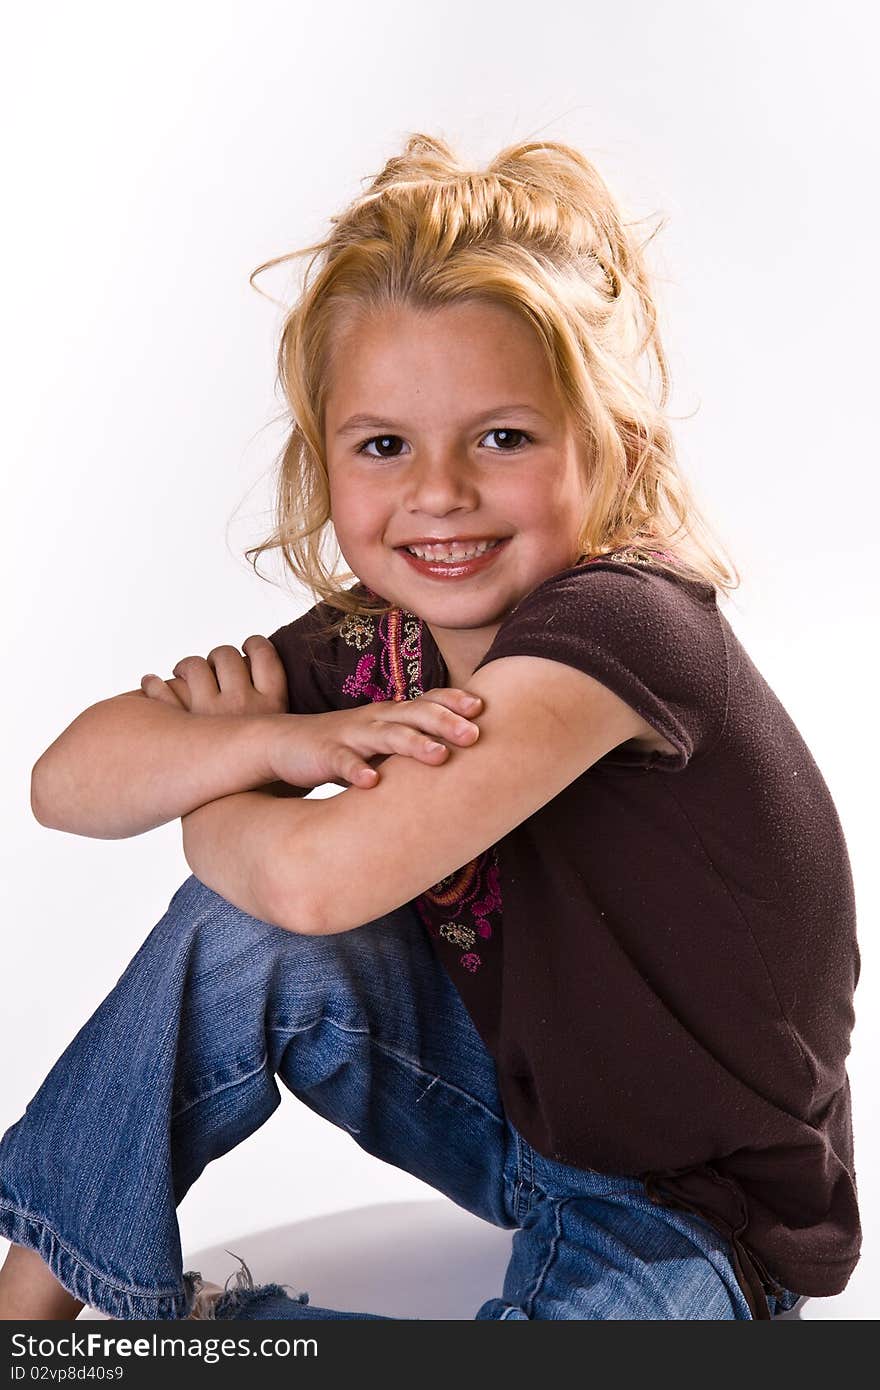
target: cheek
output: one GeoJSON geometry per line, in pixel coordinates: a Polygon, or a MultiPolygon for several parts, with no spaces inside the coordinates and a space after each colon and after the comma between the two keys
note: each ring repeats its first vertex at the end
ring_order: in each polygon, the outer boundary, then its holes
{"type": "Polygon", "coordinates": [[[331,516],[335,522],[342,524],[354,519],[357,513],[357,500],[356,495],[350,484],[331,467],[328,476],[328,486],[331,516]]]}
{"type": "Polygon", "coordinates": [[[367,543],[382,531],[384,523],[383,517],[375,505],[371,505],[369,497],[362,492],[346,489],[331,490],[331,516],[338,535],[346,537],[351,544],[367,543]]]}
{"type": "Polygon", "coordinates": [[[572,512],[572,498],[561,479],[549,479],[541,486],[531,489],[523,497],[518,509],[519,515],[525,527],[545,539],[551,539],[565,529],[572,512]]]}
{"type": "Polygon", "coordinates": [[[585,516],[584,501],[580,488],[570,486],[567,479],[560,479],[554,484],[550,483],[532,496],[530,509],[521,512],[526,527],[531,533],[536,545],[544,547],[548,555],[567,555],[569,547],[575,542],[585,516]]]}

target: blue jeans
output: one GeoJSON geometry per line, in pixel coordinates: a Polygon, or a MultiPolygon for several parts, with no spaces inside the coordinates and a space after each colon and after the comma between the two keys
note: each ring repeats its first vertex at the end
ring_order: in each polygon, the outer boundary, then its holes
{"type": "MultiPolygon", "coordinates": [[[[415,1175],[467,1210],[515,1234],[501,1297],[488,1297],[475,1314],[476,1319],[749,1319],[749,1309],[735,1278],[725,1238],[698,1217],[652,1204],[639,1180],[574,1168],[542,1157],[511,1126],[500,1103],[495,1066],[411,907],[347,933],[323,938],[298,936],[251,917],[190,876],[115,985],[59,1059],[20,1119],[0,1141],[0,1235],[38,1251],[61,1283],[81,1301],[117,1319],[176,1319],[191,1309],[198,1278],[183,1271],[176,1207],[209,1162],[232,1149],[265,1122],[281,1102],[277,1078],[309,1108],[349,1132],[364,1150],[415,1175]]],[[[368,1318],[375,1315],[322,1309],[290,1297],[277,1284],[226,1293],[215,1314],[230,1318],[368,1318]]]]}

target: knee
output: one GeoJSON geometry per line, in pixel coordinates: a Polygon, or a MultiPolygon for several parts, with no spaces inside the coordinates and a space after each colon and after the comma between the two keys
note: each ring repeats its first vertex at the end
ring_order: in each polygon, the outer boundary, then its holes
{"type": "Polygon", "coordinates": [[[182,979],[190,995],[203,984],[214,1003],[226,999],[294,997],[308,1003],[311,1014],[316,1012],[329,995],[353,991],[363,972],[359,952],[351,940],[357,932],[328,937],[298,935],[247,914],[192,875],[176,890],[165,915],[153,932],[154,950],[176,977],[182,979]]]}
{"type": "Polygon", "coordinates": [[[282,928],[253,916],[234,904],[191,874],[180,886],[172,896],[166,914],[177,922],[200,927],[208,924],[235,923],[237,932],[252,930],[258,934],[265,934],[268,930],[287,936],[293,935],[282,928]]]}
{"type": "Polygon", "coordinates": [[[258,956],[269,954],[295,940],[289,932],[252,916],[236,906],[191,874],[175,892],[163,917],[154,930],[166,950],[171,946],[174,954],[185,956],[189,973],[201,974],[233,970],[246,971],[246,963],[258,956]]]}
{"type": "Polygon", "coordinates": [[[203,920],[217,915],[236,914],[243,918],[249,918],[247,914],[209,887],[193,874],[190,874],[174,893],[170,901],[168,911],[182,917],[203,920]]]}

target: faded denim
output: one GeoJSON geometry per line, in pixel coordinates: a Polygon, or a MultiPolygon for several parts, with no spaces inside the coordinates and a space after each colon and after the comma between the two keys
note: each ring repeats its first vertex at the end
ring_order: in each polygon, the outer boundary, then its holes
{"type": "MultiPolygon", "coordinates": [[[[282,1099],[278,1080],[310,1109],[347,1131],[364,1150],[411,1173],[489,1223],[515,1232],[501,1296],[491,1290],[474,1317],[485,1320],[750,1319],[723,1237],[702,1219],[652,1204],[639,1180],[576,1169],[539,1156],[507,1121],[498,1094],[495,1066],[411,907],[347,933],[326,937],[297,936],[245,914],[192,876],[185,881],[108,996],[68,1046],[19,1120],[0,1141],[0,1235],[38,1251],[64,1286],[88,1305],[116,1319],[177,1319],[188,1315],[201,1280],[183,1269],[176,1207],[208,1163],[235,1147],[269,1118],[282,1099]]],[[[218,1318],[370,1318],[376,1315],[317,1308],[272,1284],[229,1291],[214,1310],[218,1318]]],[[[793,1293],[774,1308],[778,1312],[797,1301],[793,1293]]]]}

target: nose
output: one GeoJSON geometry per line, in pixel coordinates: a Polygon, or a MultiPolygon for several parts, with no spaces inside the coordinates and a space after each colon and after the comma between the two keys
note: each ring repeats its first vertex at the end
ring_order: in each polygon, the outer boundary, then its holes
{"type": "Polygon", "coordinates": [[[409,512],[441,516],[460,509],[470,511],[479,505],[479,496],[474,477],[466,459],[462,459],[451,448],[418,457],[408,472],[405,505],[409,512]]]}

